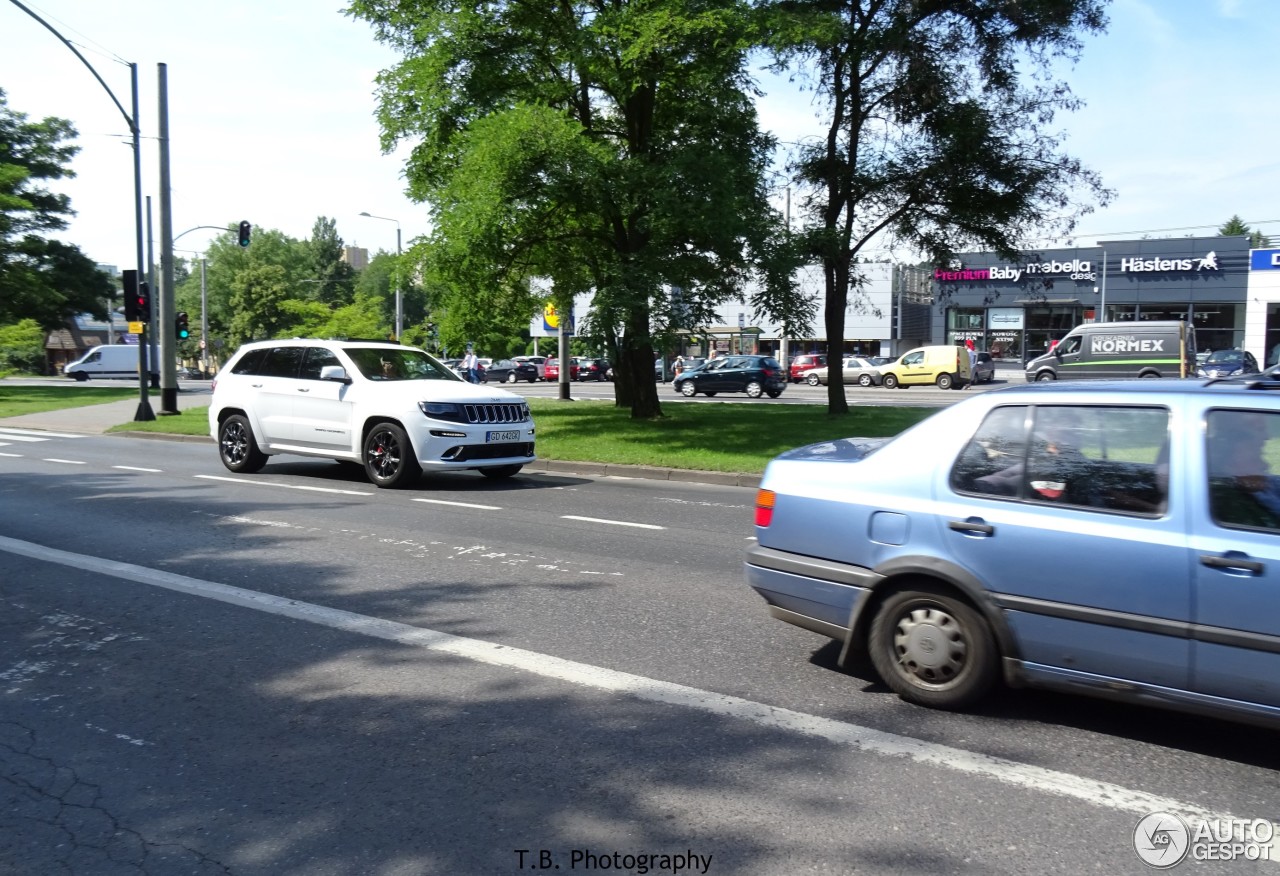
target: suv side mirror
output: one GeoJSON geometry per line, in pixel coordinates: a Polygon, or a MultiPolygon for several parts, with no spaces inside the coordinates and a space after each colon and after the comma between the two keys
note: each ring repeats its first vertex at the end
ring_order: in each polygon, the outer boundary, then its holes
{"type": "Polygon", "coordinates": [[[342,366],[334,365],[322,366],[320,373],[320,379],[324,380],[341,382],[348,385],[352,382],[346,371],[342,366]]]}

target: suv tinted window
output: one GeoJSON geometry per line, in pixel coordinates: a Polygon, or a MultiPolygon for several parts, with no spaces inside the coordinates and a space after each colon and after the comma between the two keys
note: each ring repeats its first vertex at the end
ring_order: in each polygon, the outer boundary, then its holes
{"type": "Polygon", "coordinates": [[[304,351],[304,347],[278,347],[269,349],[266,357],[258,368],[257,373],[262,376],[297,377],[304,351]]]}
{"type": "Polygon", "coordinates": [[[232,374],[254,374],[258,373],[260,365],[266,357],[269,351],[263,347],[263,349],[253,350],[246,353],[238,360],[232,368],[232,374]]]}
{"type": "Polygon", "coordinates": [[[308,347],[305,352],[300,370],[299,376],[306,379],[319,379],[321,369],[326,366],[342,366],[336,354],[327,348],[315,347],[308,347]]]}

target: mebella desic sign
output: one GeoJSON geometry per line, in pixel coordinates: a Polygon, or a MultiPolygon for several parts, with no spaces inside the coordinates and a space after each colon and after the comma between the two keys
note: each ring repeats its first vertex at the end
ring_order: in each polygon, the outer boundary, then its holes
{"type": "Polygon", "coordinates": [[[1096,281],[1096,274],[1091,261],[1079,259],[1074,259],[1067,261],[1052,260],[1043,262],[1034,262],[1019,266],[994,266],[989,268],[967,269],[935,269],[934,280],[942,282],[967,282],[997,280],[1019,281],[1026,277],[1049,277],[1074,280],[1096,281]]]}

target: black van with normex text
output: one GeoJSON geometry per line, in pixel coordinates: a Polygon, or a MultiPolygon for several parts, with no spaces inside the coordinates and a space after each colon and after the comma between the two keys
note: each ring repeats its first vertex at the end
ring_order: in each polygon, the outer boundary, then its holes
{"type": "Polygon", "coordinates": [[[1064,379],[1093,379],[1183,377],[1194,376],[1196,352],[1194,327],[1183,321],[1088,323],[1076,327],[1047,352],[1029,361],[1025,367],[1027,381],[1048,381],[1064,379]]]}

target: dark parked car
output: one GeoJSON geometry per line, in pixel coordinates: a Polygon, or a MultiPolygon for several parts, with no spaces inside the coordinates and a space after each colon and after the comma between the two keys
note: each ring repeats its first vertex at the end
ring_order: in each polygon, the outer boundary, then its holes
{"type": "Polygon", "coordinates": [[[530,362],[519,362],[509,359],[496,360],[486,369],[482,373],[482,382],[498,382],[515,383],[523,380],[534,384],[538,379],[538,369],[536,365],[530,362]]]}
{"type": "Polygon", "coordinates": [[[1280,726],[1280,473],[1280,379],[1246,375],[1222,380],[1130,380],[1039,383],[973,395],[893,438],[846,438],[792,450],[768,463],[757,500],[755,542],[746,553],[746,577],[776,618],[839,641],[841,665],[866,656],[887,685],[909,702],[944,709],[964,709],[1003,685],[1051,688],[1280,726]]]}
{"type": "Polygon", "coordinates": [[[610,364],[607,359],[599,358],[584,358],[579,360],[578,380],[582,381],[595,380],[601,382],[613,379],[610,364]]]}
{"type": "Polygon", "coordinates": [[[783,392],[787,385],[781,364],[773,357],[758,355],[742,355],[718,358],[697,369],[684,372],[672,382],[673,388],[687,397],[692,397],[701,392],[712,397],[721,392],[743,392],[752,398],[758,398],[763,394],[775,399],[783,392]]]}
{"type": "Polygon", "coordinates": [[[1209,378],[1230,377],[1259,373],[1260,369],[1254,356],[1249,352],[1238,349],[1225,349],[1211,352],[1198,365],[1196,373],[1199,377],[1209,378]]]}

